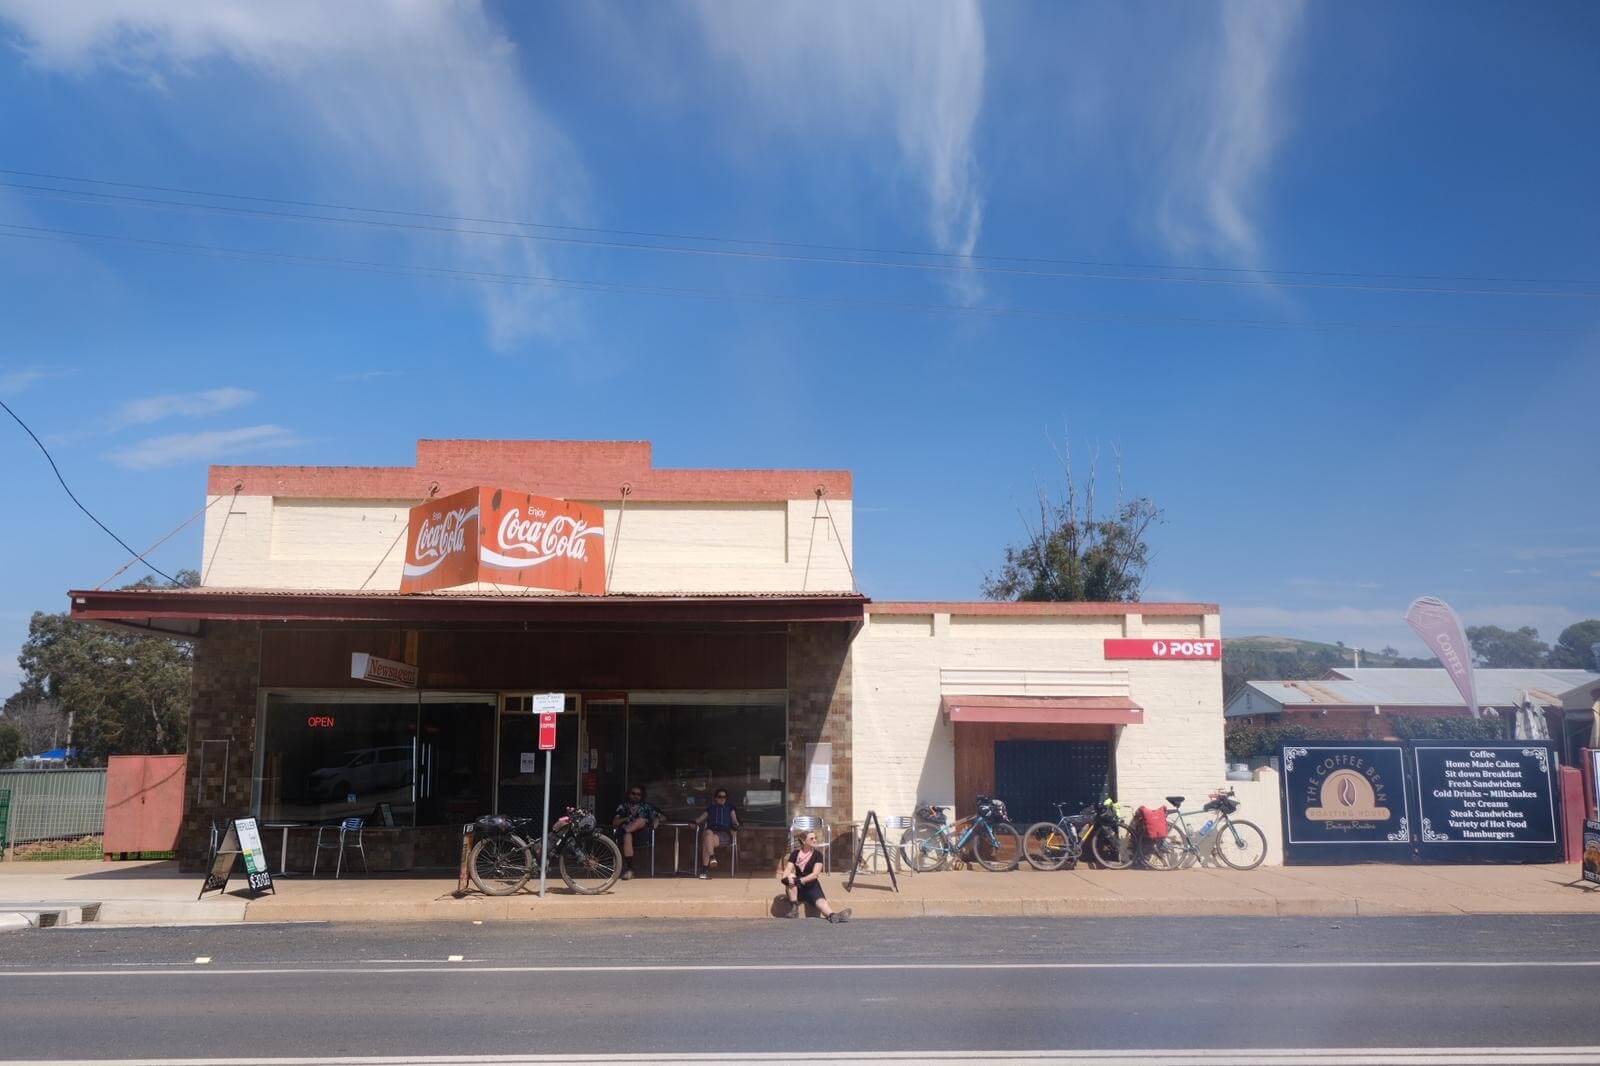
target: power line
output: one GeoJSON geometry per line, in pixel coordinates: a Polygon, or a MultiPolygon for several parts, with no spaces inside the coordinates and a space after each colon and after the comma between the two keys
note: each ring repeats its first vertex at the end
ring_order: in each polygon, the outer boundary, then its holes
{"type": "Polygon", "coordinates": [[[436,266],[411,266],[371,261],[178,242],[5,223],[0,223],[0,237],[82,244],[107,243],[124,244],[148,250],[221,259],[319,267],[403,277],[417,277],[507,285],[573,289],[583,291],[692,298],[726,302],[767,303],[923,313],[964,314],[985,317],[1020,317],[1086,322],[1125,323],[1172,326],[1300,330],[1433,330],[1453,332],[1520,333],[1558,335],[1588,334],[1588,329],[1558,327],[1473,325],[1406,321],[1334,321],[1213,318],[1115,313],[1092,313],[1014,306],[972,305],[827,297],[808,297],[779,293],[735,291],[621,283],[543,275],[505,273],[436,266]]]}
{"type": "Polygon", "coordinates": [[[4,401],[0,401],[0,406],[28,435],[43,454],[64,491],[80,511],[84,514],[131,555],[152,571],[173,584],[177,583],[175,579],[150,563],[108,527],[81,502],[67,483],[48,449],[31,429],[4,401]]]}
{"type": "Polygon", "coordinates": [[[1403,294],[1565,298],[1600,298],[1600,290],[1577,290],[1479,288],[1276,279],[1259,277],[1194,277],[1114,273],[1108,270],[1169,270],[1257,275],[1267,273],[1301,278],[1332,277],[1395,280],[1469,281],[1485,284],[1585,285],[1594,283],[1564,279],[1524,279],[1442,275],[1374,274],[1152,264],[1135,264],[1029,257],[964,255],[937,252],[764,241],[479,218],[202,191],[0,169],[0,173],[172,194],[465,223],[673,240],[812,249],[848,252],[848,256],[803,255],[724,247],[714,248],[466,228],[462,226],[322,215],[59,188],[3,181],[0,185],[30,195],[79,203],[96,203],[210,212],[244,217],[526,241],[623,251],[809,264],[950,273],[977,273],[1041,279],[1358,291],[1403,294]],[[1006,261],[1096,268],[1060,270],[992,265],[1006,261]],[[861,255],[921,256],[943,261],[927,262],[865,259],[861,255]]]}

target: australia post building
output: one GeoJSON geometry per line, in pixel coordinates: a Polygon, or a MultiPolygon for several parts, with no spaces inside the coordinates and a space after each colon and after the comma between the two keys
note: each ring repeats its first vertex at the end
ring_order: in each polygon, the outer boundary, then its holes
{"type": "MultiPolygon", "coordinates": [[[[72,592],[74,617],[194,640],[194,672],[182,860],[203,861],[211,823],[251,814],[272,825],[312,826],[362,816],[374,868],[448,867],[458,858],[461,825],[486,812],[537,817],[545,784],[533,696],[563,693],[550,781],[553,806],[594,806],[605,823],[629,784],[642,785],[667,822],[691,822],[722,787],[741,812],[740,872],[767,872],[796,816],[819,816],[842,846],[869,809],[887,818],[933,801],[968,814],[978,793],[1005,798],[1017,822],[1052,815],[1054,800],[1085,804],[1107,791],[1132,804],[1217,786],[1223,771],[1219,614],[1214,604],[1067,604],[871,601],[854,587],[852,477],[844,470],[657,469],[647,442],[420,441],[413,467],[212,466],[198,589],[72,592]]],[[[312,831],[285,833],[289,868],[309,866],[312,831]]],[[[672,869],[673,832],[661,830],[656,867],[672,869]]],[[[678,864],[688,869],[692,834],[684,832],[678,864]]],[[[280,835],[269,828],[266,841],[276,866],[280,835]]]]}

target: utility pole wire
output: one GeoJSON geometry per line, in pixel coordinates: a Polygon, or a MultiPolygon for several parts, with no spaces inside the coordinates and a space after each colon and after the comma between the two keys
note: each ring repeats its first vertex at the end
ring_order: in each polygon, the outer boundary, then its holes
{"type": "Polygon", "coordinates": [[[176,579],[158,568],[145,559],[99,519],[79,500],[65,480],[50,452],[33,431],[4,401],[0,401],[0,406],[28,435],[43,454],[64,491],[80,511],[131,555],[149,569],[172,584],[177,584],[176,579]]]}

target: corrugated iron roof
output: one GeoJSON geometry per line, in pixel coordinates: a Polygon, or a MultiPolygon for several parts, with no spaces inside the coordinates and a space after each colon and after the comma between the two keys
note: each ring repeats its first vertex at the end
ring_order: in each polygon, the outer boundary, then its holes
{"type": "MultiPolygon", "coordinates": [[[[1308,707],[1465,707],[1465,702],[1444,669],[1412,668],[1352,668],[1333,671],[1339,677],[1302,681],[1249,681],[1246,688],[1283,708],[1308,707]]],[[[1477,669],[1475,675],[1479,704],[1486,707],[1513,707],[1520,703],[1526,691],[1543,705],[1560,706],[1567,694],[1600,686],[1600,674],[1581,670],[1477,669]]],[[[1229,718],[1264,713],[1263,708],[1249,707],[1242,691],[1231,700],[1226,712],[1229,718]]]]}

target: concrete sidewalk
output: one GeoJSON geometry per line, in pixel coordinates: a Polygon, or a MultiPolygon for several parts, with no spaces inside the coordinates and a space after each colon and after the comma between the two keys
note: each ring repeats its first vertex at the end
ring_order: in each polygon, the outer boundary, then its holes
{"type": "MultiPolygon", "coordinates": [[[[1600,893],[1578,883],[1578,866],[1362,866],[1266,867],[1250,872],[1204,869],[1169,872],[1081,870],[1048,873],[963,871],[901,875],[899,894],[892,892],[886,875],[861,875],[847,894],[840,874],[824,878],[825,888],[836,906],[851,906],[859,918],[978,915],[1142,916],[1147,915],[1309,916],[1445,915],[1504,913],[1600,913],[1600,893]]],[[[534,920],[568,918],[754,918],[769,914],[780,887],[770,878],[638,878],[594,898],[569,894],[557,880],[544,900],[530,893],[498,898],[473,894],[455,900],[453,877],[291,877],[277,881],[278,892],[252,901],[234,894],[196,899],[202,877],[177,871],[174,863],[0,863],[0,913],[9,901],[99,902],[101,924],[206,923],[265,921],[534,920]]]]}

